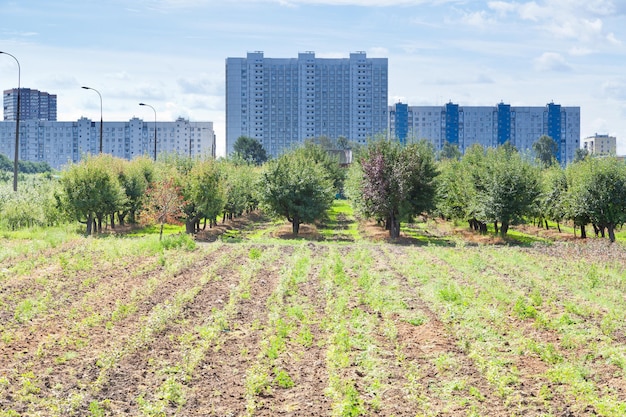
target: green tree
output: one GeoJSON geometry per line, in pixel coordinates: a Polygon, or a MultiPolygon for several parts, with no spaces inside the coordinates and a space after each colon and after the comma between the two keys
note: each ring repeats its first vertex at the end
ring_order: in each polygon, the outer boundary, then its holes
{"type": "Polygon", "coordinates": [[[270,213],[279,216],[286,217],[288,221],[292,223],[292,233],[297,236],[301,223],[311,223],[320,218],[330,207],[334,198],[333,180],[323,166],[308,158],[302,152],[290,152],[268,163],[261,175],[259,186],[260,200],[263,208],[270,213]]]}
{"type": "Polygon", "coordinates": [[[484,150],[479,144],[469,148],[459,163],[449,162],[438,185],[439,211],[454,216],[463,215],[468,220],[470,227],[483,233],[487,232],[486,223],[493,222],[496,232],[504,236],[508,233],[509,226],[536,210],[536,200],[540,192],[539,181],[539,169],[533,165],[511,146],[503,146],[484,150]]]}
{"type": "Polygon", "coordinates": [[[413,144],[403,147],[398,143],[385,140],[379,140],[370,143],[363,151],[358,161],[358,167],[354,169],[361,174],[358,184],[352,186],[349,195],[361,194],[356,203],[356,208],[366,217],[373,217],[380,220],[384,220],[392,238],[400,237],[400,222],[409,220],[415,215],[434,208],[435,186],[434,180],[437,175],[432,148],[424,142],[413,144]]]}
{"type": "Polygon", "coordinates": [[[267,161],[268,157],[266,151],[261,143],[257,139],[246,136],[240,136],[233,145],[234,153],[239,157],[248,163],[256,165],[260,165],[267,161]]]}
{"type": "Polygon", "coordinates": [[[225,191],[225,203],[223,213],[223,221],[227,218],[231,219],[235,216],[239,216],[246,211],[254,210],[258,204],[258,194],[256,190],[256,184],[258,180],[259,172],[259,168],[248,164],[239,163],[235,160],[224,160],[220,162],[225,191]]]}
{"type": "MultiPolygon", "coordinates": [[[[113,172],[107,167],[111,161],[111,155],[90,156],[79,163],[71,165],[63,172],[60,180],[61,184],[61,192],[58,197],[63,206],[67,211],[69,215],[79,221],[86,223],[86,235],[92,235],[94,221],[98,215],[102,216],[105,213],[112,213],[125,203],[125,197],[124,192],[113,172]]],[[[101,231],[101,222],[98,226],[98,230],[101,231]]]]}
{"type": "Polygon", "coordinates": [[[590,155],[588,149],[578,148],[575,150],[574,161],[572,162],[578,162],[583,160],[589,156],[590,155]]]}
{"type": "Polygon", "coordinates": [[[338,156],[330,154],[328,149],[312,141],[306,141],[303,145],[295,149],[294,152],[311,161],[316,164],[320,165],[326,172],[327,176],[332,180],[335,193],[341,193],[343,189],[346,173],[345,169],[340,166],[338,156]]]}
{"type": "Polygon", "coordinates": [[[548,167],[552,165],[556,162],[556,157],[558,150],[558,145],[551,137],[546,135],[542,135],[537,141],[533,143],[532,148],[534,152],[537,159],[543,167],[548,167]]]}
{"type": "Polygon", "coordinates": [[[137,214],[141,209],[146,191],[155,178],[154,165],[152,159],[145,156],[141,156],[130,161],[125,160],[118,173],[118,179],[125,193],[127,199],[126,204],[118,213],[118,218],[121,225],[123,225],[127,217],[131,224],[135,223],[137,214]]]}
{"type": "Polygon", "coordinates": [[[441,160],[449,159],[458,160],[463,156],[457,144],[452,144],[446,141],[438,155],[438,158],[441,160]]]}
{"type": "Polygon", "coordinates": [[[569,165],[566,171],[568,184],[567,207],[567,216],[581,227],[581,237],[586,237],[584,230],[585,224],[592,223],[598,231],[607,230],[611,242],[615,242],[615,228],[622,225],[626,222],[626,166],[613,158],[587,158],[583,161],[569,165]]]}
{"type": "Polygon", "coordinates": [[[542,171],[541,180],[541,193],[539,197],[539,208],[541,215],[546,221],[546,228],[548,228],[547,219],[557,223],[557,227],[560,233],[560,222],[564,219],[566,214],[565,197],[567,190],[567,179],[563,168],[556,164],[542,171]]]}
{"type": "Polygon", "coordinates": [[[524,216],[530,214],[540,191],[539,181],[540,173],[539,169],[526,160],[517,152],[513,152],[503,147],[488,149],[486,155],[487,162],[486,167],[486,175],[484,185],[484,190],[477,195],[483,205],[486,219],[493,222],[498,233],[498,221],[501,225],[500,234],[505,237],[511,223],[521,220],[524,216]]]}
{"type": "Polygon", "coordinates": [[[203,218],[208,218],[211,223],[214,224],[218,215],[222,212],[225,202],[225,190],[221,175],[220,169],[216,161],[210,159],[196,161],[191,169],[181,178],[182,192],[185,200],[185,204],[183,210],[186,217],[185,221],[186,231],[189,234],[194,234],[198,229],[199,222],[203,218]]]}
{"type": "MultiPolygon", "coordinates": [[[[453,159],[443,159],[438,165],[440,174],[437,178],[437,195],[436,202],[438,214],[445,219],[454,219],[465,220],[476,219],[477,215],[471,209],[475,200],[476,190],[471,180],[471,176],[467,175],[464,164],[460,161],[453,159]]],[[[469,224],[473,227],[473,222],[469,224]]]]}

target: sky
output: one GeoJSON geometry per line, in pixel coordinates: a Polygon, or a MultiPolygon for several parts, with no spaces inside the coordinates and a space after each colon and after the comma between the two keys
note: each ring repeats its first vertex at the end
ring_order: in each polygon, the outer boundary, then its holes
{"type": "MultiPolygon", "coordinates": [[[[159,121],[172,121],[181,116],[194,121],[213,121],[220,156],[224,151],[225,129],[225,58],[246,56],[247,52],[262,51],[269,58],[296,58],[299,52],[312,51],[320,58],[348,58],[350,52],[365,51],[368,57],[388,57],[390,105],[399,101],[413,105],[442,105],[450,101],[463,106],[494,106],[501,102],[517,106],[544,106],[549,103],[581,107],[581,139],[598,133],[617,136],[618,155],[626,155],[626,0],[507,0],[485,1],[455,0],[27,0],[0,0],[0,50],[14,55],[20,62],[21,86],[57,94],[59,121],[74,121],[83,116],[97,121],[100,117],[100,102],[96,92],[80,88],[85,85],[101,92],[103,121],[126,121],[133,117],[154,120],[152,109],[137,105],[141,101],[154,107],[159,121]]],[[[0,54],[0,89],[17,88],[17,65],[11,57],[0,54]]]]}

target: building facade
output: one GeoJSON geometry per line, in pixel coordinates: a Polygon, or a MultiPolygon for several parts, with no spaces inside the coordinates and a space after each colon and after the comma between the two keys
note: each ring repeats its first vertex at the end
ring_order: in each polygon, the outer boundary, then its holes
{"type": "MultiPolygon", "coordinates": [[[[98,154],[100,147],[100,123],[82,117],[78,121],[62,122],[35,120],[21,120],[19,130],[19,159],[34,162],[47,162],[53,169],[61,169],[65,164],[78,162],[85,154],[98,154]]],[[[156,122],[157,154],[172,153],[194,157],[201,156],[215,156],[215,135],[212,122],[191,122],[181,117],[173,122],[156,122]]],[[[143,155],[154,157],[155,122],[133,118],[126,122],[104,122],[102,132],[102,146],[103,152],[122,158],[129,159],[143,155]]],[[[0,125],[0,152],[13,159],[15,146],[15,121],[2,121],[0,125]]]]}
{"type": "Polygon", "coordinates": [[[616,137],[612,136],[599,134],[596,133],[595,135],[583,139],[581,147],[586,150],[591,154],[599,156],[616,156],[616,137]]]}
{"type": "MultiPolygon", "coordinates": [[[[57,121],[57,96],[46,92],[42,92],[38,90],[26,88],[20,88],[20,120],[30,120],[57,121]]],[[[4,120],[17,120],[18,88],[5,90],[3,94],[3,98],[4,120]]]]}
{"type": "Polygon", "coordinates": [[[269,155],[277,156],[308,138],[324,136],[334,140],[342,136],[363,144],[368,138],[385,132],[387,128],[388,88],[388,63],[386,58],[367,58],[364,52],[351,53],[349,58],[341,59],[316,58],[313,52],[300,53],[297,58],[265,58],[262,52],[251,52],[244,58],[226,58],[226,154],[232,153],[235,141],[241,136],[248,136],[259,140],[269,155]]]}
{"type": "Polygon", "coordinates": [[[403,143],[424,139],[430,141],[438,151],[446,142],[457,145],[462,152],[474,144],[479,144],[485,147],[494,147],[509,142],[520,150],[531,150],[533,144],[543,135],[547,135],[554,139],[558,146],[556,159],[563,164],[573,161],[576,149],[580,148],[580,107],[564,107],[558,104],[550,103],[543,107],[517,107],[502,103],[495,106],[461,106],[450,102],[442,106],[408,106],[402,102],[389,107],[389,133],[391,138],[395,138],[403,143]]]}

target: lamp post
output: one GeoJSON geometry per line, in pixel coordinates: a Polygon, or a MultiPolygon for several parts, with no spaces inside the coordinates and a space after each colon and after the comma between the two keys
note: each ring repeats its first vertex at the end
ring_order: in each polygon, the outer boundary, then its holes
{"type": "Polygon", "coordinates": [[[16,62],[18,67],[18,78],[17,101],[16,121],[15,140],[14,167],[13,189],[16,193],[17,190],[18,176],[18,169],[19,147],[19,124],[20,118],[21,96],[21,69],[20,64],[17,58],[11,54],[7,52],[0,51],[0,54],[4,54],[9,56],[13,58],[16,62]]]}
{"type": "Polygon", "coordinates": [[[95,91],[98,95],[100,99],[100,111],[101,115],[100,126],[99,149],[100,155],[103,151],[103,122],[102,101],[102,97],[99,91],[93,88],[85,86],[82,86],[81,88],[95,91]]]}
{"type": "Polygon", "coordinates": [[[157,159],[157,118],[156,111],[154,107],[148,104],[144,103],[139,103],[140,106],[145,106],[149,107],[153,110],[155,119],[154,132],[154,161],[158,160],[157,159]]]}

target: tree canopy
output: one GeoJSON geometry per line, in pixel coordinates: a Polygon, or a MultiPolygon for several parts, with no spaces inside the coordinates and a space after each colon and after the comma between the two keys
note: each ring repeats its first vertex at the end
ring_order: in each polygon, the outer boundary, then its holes
{"type": "Polygon", "coordinates": [[[403,147],[397,142],[388,141],[384,139],[372,142],[364,149],[353,169],[351,185],[348,195],[354,199],[358,211],[366,217],[373,217],[386,222],[391,238],[400,237],[400,221],[406,221],[416,215],[434,208],[435,186],[434,180],[437,175],[432,148],[423,142],[413,144],[403,147]]]}
{"type": "Polygon", "coordinates": [[[551,137],[546,135],[542,135],[537,141],[533,143],[532,148],[538,161],[540,162],[542,166],[547,167],[553,165],[556,161],[557,154],[558,150],[558,144],[551,137]]]}
{"type": "Polygon", "coordinates": [[[266,151],[261,143],[257,139],[246,136],[240,136],[233,145],[235,155],[248,163],[256,165],[260,165],[267,161],[268,157],[266,151]]]}
{"type": "Polygon", "coordinates": [[[331,205],[334,198],[334,192],[333,179],[324,166],[307,156],[305,152],[298,152],[292,151],[268,163],[261,175],[259,186],[259,190],[262,207],[271,214],[284,217],[292,224],[292,231],[294,235],[298,234],[301,223],[311,223],[320,218],[331,205]]]}

